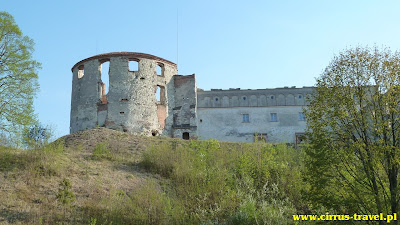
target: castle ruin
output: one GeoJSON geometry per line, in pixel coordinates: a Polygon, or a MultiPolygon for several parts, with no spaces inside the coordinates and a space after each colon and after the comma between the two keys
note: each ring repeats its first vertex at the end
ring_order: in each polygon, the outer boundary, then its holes
{"type": "Polygon", "coordinates": [[[304,116],[301,109],[307,104],[306,96],[311,93],[313,87],[305,87],[301,88],[289,87],[270,89],[244,90],[239,88],[226,90],[216,89],[205,91],[197,88],[195,75],[177,75],[177,64],[159,57],[148,54],[131,52],[115,52],[92,56],[77,63],[72,68],[73,77],[72,88],[70,128],[71,133],[99,126],[136,134],[146,135],[176,137],[186,139],[193,137],[204,139],[214,138],[219,140],[249,142],[260,139],[270,142],[285,142],[292,143],[301,141],[301,137],[306,127],[304,116]],[[102,78],[109,75],[109,92],[105,92],[107,88],[102,78]],[[108,74],[102,74],[104,62],[109,64],[108,74]],[[132,69],[130,64],[137,64],[132,69]]]}

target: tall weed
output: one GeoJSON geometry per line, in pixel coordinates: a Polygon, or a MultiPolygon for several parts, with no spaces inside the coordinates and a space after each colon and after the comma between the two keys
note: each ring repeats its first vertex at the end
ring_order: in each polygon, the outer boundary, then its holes
{"type": "Polygon", "coordinates": [[[171,179],[171,184],[177,199],[184,207],[186,219],[192,223],[215,224],[225,223],[240,224],[280,224],[293,223],[291,215],[297,210],[295,201],[301,202],[301,192],[303,184],[300,177],[300,172],[302,168],[301,151],[283,145],[273,145],[262,142],[237,145],[230,145],[226,143],[220,143],[216,140],[202,141],[191,140],[187,145],[173,146],[163,145],[153,146],[144,156],[142,162],[143,167],[164,177],[171,179]]]}

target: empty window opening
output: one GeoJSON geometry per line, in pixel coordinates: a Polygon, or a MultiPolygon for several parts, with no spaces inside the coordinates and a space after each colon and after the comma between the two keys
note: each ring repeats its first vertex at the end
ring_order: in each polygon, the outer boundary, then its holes
{"type": "Polygon", "coordinates": [[[299,95],[298,98],[301,99],[302,97],[302,95],[299,95]]]}
{"type": "Polygon", "coordinates": [[[129,100],[126,98],[124,98],[119,101],[123,102],[127,102],[129,100]]]}
{"type": "Polygon", "coordinates": [[[101,80],[105,85],[105,92],[101,94],[103,95],[107,95],[109,90],[109,73],[110,67],[109,69],[110,63],[109,61],[106,61],[101,64],[101,80]]]}
{"type": "Polygon", "coordinates": [[[242,115],[243,117],[243,121],[241,122],[245,123],[249,123],[249,114],[244,114],[242,115]]]}
{"type": "Polygon", "coordinates": [[[305,116],[303,112],[299,112],[298,115],[298,120],[301,121],[305,121],[305,116]]]}
{"type": "Polygon", "coordinates": [[[201,122],[204,120],[200,119],[200,123],[201,122]]]}
{"type": "Polygon", "coordinates": [[[274,99],[274,96],[271,96],[271,99],[274,99]]]}
{"type": "Polygon", "coordinates": [[[270,121],[273,122],[277,122],[278,121],[277,117],[277,113],[271,113],[270,116],[270,121]]]}
{"type": "Polygon", "coordinates": [[[124,114],[124,112],[120,112],[120,114],[124,114]]]}
{"type": "Polygon", "coordinates": [[[156,70],[157,75],[162,76],[164,75],[164,65],[161,63],[157,63],[156,70]]]}
{"type": "Polygon", "coordinates": [[[78,67],[78,79],[81,79],[84,75],[84,66],[82,65],[78,67]]]}
{"type": "Polygon", "coordinates": [[[158,85],[157,87],[156,94],[156,98],[157,102],[160,102],[161,96],[160,97],[161,93],[160,95],[161,90],[159,89],[161,89],[158,85]]]}
{"type": "Polygon", "coordinates": [[[108,102],[105,94],[104,93],[106,92],[105,85],[106,87],[105,83],[101,82],[100,85],[100,94],[101,104],[108,104],[108,102]]]}
{"type": "Polygon", "coordinates": [[[139,60],[137,59],[129,59],[129,71],[138,71],[139,69],[139,62],[138,64],[139,60]]]}
{"type": "Polygon", "coordinates": [[[215,97],[215,101],[218,101],[220,99],[216,98],[215,97]]]}
{"type": "Polygon", "coordinates": [[[246,99],[246,97],[243,97],[244,102],[246,99]]]}
{"type": "Polygon", "coordinates": [[[157,85],[156,90],[156,100],[158,104],[165,104],[165,88],[162,86],[157,85]]]}
{"type": "Polygon", "coordinates": [[[189,140],[190,136],[188,132],[184,132],[182,135],[182,139],[187,140],[189,140]]]}

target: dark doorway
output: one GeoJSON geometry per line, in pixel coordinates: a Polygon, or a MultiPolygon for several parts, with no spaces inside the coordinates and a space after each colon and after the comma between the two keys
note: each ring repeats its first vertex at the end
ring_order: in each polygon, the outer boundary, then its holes
{"type": "Polygon", "coordinates": [[[189,136],[190,137],[188,132],[184,132],[182,135],[182,138],[185,140],[189,140],[189,136]]]}

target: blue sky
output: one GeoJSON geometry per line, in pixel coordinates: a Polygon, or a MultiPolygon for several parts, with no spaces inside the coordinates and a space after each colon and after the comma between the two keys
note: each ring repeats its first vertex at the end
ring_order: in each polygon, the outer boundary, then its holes
{"type": "Polygon", "coordinates": [[[121,51],[143,52],[158,56],[177,63],[179,74],[186,75],[196,73],[198,87],[203,89],[220,88],[225,89],[232,88],[255,89],[289,86],[312,86],[334,55],[345,49],[360,45],[388,46],[393,50],[400,50],[400,1],[343,1],[339,0],[313,1],[286,0],[278,1],[219,1],[215,0],[189,1],[178,0],[166,1],[125,1],[119,0],[75,1],[42,1],[2,0],[0,10],[12,14],[23,33],[36,42],[34,58],[42,63],[42,68],[39,72],[40,91],[35,102],[35,109],[41,122],[56,128],[56,136],[66,135],[69,131],[70,105],[72,78],[71,67],[77,62],[88,57],[102,53],[121,51]]]}

